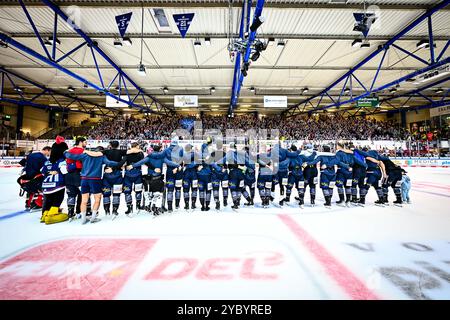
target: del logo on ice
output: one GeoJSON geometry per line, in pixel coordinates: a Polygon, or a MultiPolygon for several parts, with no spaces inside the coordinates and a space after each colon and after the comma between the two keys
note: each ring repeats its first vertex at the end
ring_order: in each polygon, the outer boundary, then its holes
{"type": "Polygon", "coordinates": [[[182,37],[184,38],[190,26],[194,16],[194,13],[188,13],[184,14],[174,14],[173,17],[176,24],[179,30],[182,37]]]}
{"type": "Polygon", "coordinates": [[[0,300],[9,299],[42,299],[46,300],[57,299],[103,299],[107,300],[114,299],[120,290],[134,272],[139,264],[156,242],[154,239],[116,239],[82,238],[54,241],[34,247],[0,263],[0,300]]]}

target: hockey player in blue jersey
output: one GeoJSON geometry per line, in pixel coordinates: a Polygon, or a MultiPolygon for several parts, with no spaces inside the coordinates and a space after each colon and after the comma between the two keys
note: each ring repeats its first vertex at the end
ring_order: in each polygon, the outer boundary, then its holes
{"type": "Polygon", "coordinates": [[[383,163],[386,171],[387,176],[382,180],[383,194],[383,202],[385,205],[389,205],[388,196],[389,186],[393,189],[396,199],[393,203],[397,206],[402,206],[402,196],[401,192],[402,180],[402,175],[404,171],[401,167],[392,162],[388,156],[380,155],[380,159],[383,163]]]}
{"type": "Polygon", "coordinates": [[[353,151],[347,148],[343,142],[337,142],[337,148],[336,157],[339,161],[348,165],[348,168],[346,167],[339,166],[336,175],[336,186],[338,191],[339,199],[336,204],[340,206],[349,206],[351,201],[352,191],[351,189],[353,181],[353,166],[355,161],[354,158],[353,151]]]}
{"type": "Polygon", "coordinates": [[[293,158],[297,157],[299,152],[292,152],[282,147],[280,142],[279,142],[273,146],[269,153],[269,157],[273,160],[272,161],[274,168],[273,184],[271,191],[274,192],[275,190],[275,185],[279,184],[280,191],[280,195],[283,196],[285,191],[284,191],[288,184],[288,175],[289,171],[288,168],[290,162],[288,158],[292,159],[293,158]]]}
{"type": "Polygon", "coordinates": [[[215,164],[222,163],[225,161],[229,169],[229,187],[231,192],[233,204],[232,209],[235,210],[239,209],[240,201],[245,184],[244,179],[244,175],[243,170],[245,170],[245,152],[242,150],[237,150],[236,144],[233,141],[230,145],[230,148],[223,159],[219,159],[215,164]]]}
{"type": "Polygon", "coordinates": [[[187,144],[184,149],[183,162],[184,168],[182,185],[183,183],[183,194],[185,206],[184,209],[189,210],[190,199],[191,201],[191,209],[194,210],[196,209],[196,204],[198,189],[197,164],[197,160],[201,158],[200,154],[196,153],[191,144],[187,144]]]}
{"type": "Polygon", "coordinates": [[[354,159],[352,179],[352,186],[351,190],[352,194],[351,204],[357,206],[355,205],[359,205],[358,194],[358,188],[359,190],[359,200],[363,195],[365,198],[365,182],[367,167],[366,159],[359,149],[355,148],[353,145],[349,145],[349,149],[353,151],[354,159]]]}
{"type": "Polygon", "coordinates": [[[378,198],[375,202],[376,205],[383,206],[383,191],[381,185],[380,180],[386,176],[385,168],[380,156],[377,151],[373,150],[368,150],[368,148],[363,148],[363,150],[356,151],[366,158],[367,165],[366,180],[364,186],[360,191],[361,194],[359,204],[361,206],[365,206],[365,199],[368,192],[371,186],[375,188],[378,198]]]}
{"type": "Polygon", "coordinates": [[[274,172],[271,160],[267,152],[263,152],[258,154],[257,161],[259,165],[259,168],[257,182],[257,186],[262,203],[263,208],[268,208],[270,204],[271,198],[271,193],[273,181],[274,172]]]}
{"type": "MultiPolygon", "coordinates": [[[[298,153],[296,157],[288,158],[289,164],[289,171],[288,182],[286,190],[286,197],[279,202],[282,207],[285,203],[289,203],[293,187],[297,189],[299,195],[298,199],[300,208],[303,208],[304,204],[305,184],[305,180],[303,174],[303,166],[308,164],[306,163],[315,159],[316,153],[314,152],[308,157],[298,153]]],[[[297,148],[294,144],[290,147],[289,151],[295,153],[299,150],[297,148]]]]}
{"type": "Polygon", "coordinates": [[[132,194],[133,188],[135,193],[136,210],[141,210],[142,208],[141,203],[142,199],[143,185],[141,166],[133,166],[144,158],[144,154],[140,146],[137,142],[132,142],[131,146],[123,160],[121,164],[125,164],[126,167],[128,167],[124,174],[123,187],[123,192],[125,195],[125,199],[127,206],[127,210],[125,213],[128,217],[133,211],[133,203],[132,194]]]}
{"type": "Polygon", "coordinates": [[[335,166],[343,167],[348,169],[350,167],[345,163],[341,162],[335,155],[330,153],[330,146],[323,146],[323,151],[328,154],[318,155],[314,160],[307,163],[310,165],[315,165],[320,162],[320,169],[321,173],[320,178],[320,186],[322,190],[325,200],[325,208],[331,208],[331,200],[336,179],[336,175],[335,166]]]}
{"type": "Polygon", "coordinates": [[[226,162],[224,158],[224,152],[221,150],[217,150],[212,153],[212,157],[215,159],[221,159],[217,164],[220,170],[219,170],[214,166],[211,167],[212,171],[212,177],[213,197],[216,204],[215,210],[220,210],[220,200],[219,191],[220,187],[222,188],[223,202],[224,207],[228,206],[229,182],[229,176],[227,167],[226,162]]]}
{"type": "Polygon", "coordinates": [[[143,165],[148,165],[148,177],[149,195],[150,203],[152,204],[151,209],[154,214],[158,215],[162,213],[164,185],[163,165],[164,163],[168,166],[176,168],[177,170],[181,168],[180,164],[177,163],[168,159],[165,152],[161,150],[161,145],[152,145],[153,152],[149,154],[143,159],[135,163],[131,164],[127,166],[127,171],[131,171],[139,168],[143,165]]]}
{"type": "Polygon", "coordinates": [[[199,195],[201,206],[201,211],[208,211],[211,209],[209,208],[211,197],[211,193],[213,188],[212,181],[213,167],[215,171],[220,171],[224,168],[219,166],[214,162],[213,156],[206,153],[203,153],[198,166],[197,169],[198,185],[199,195]]]}
{"type": "Polygon", "coordinates": [[[253,206],[254,204],[255,193],[256,185],[256,167],[255,163],[257,156],[251,153],[249,146],[245,146],[245,162],[244,181],[243,197],[248,201],[243,205],[248,206],[253,206]],[[249,193],[247,190],[248,187],[249,193]]]}
{"type": "MultiPolygon", "coordinates": [[[[310,200],[311,206],[315,206],[316,188],[316,186],[318,182],[318,173],[317,166],[315,165],[310,165],[306,164],[305,166],[304,164],[303,174],[305,182],[305,193],[306,191],[306,187],[309,187],[310,193],[310,200]]],[[[308,144],[304,147],[306,148],[300,153],[308,157],[312,155],[315,152],[312,144],[308,144]]],[[[300,201],[300,198],[296,198],[296,200],[300,201]]]]}
{"type": "Polygon", "coordinates": [[[179,209],[181,197],[181,193],[183,174],[182,168],[179,166],[182,164],[184,152],[183,148],[178,144],[178,138],[174,138],[171,142],[170,146],[164,150],[166,158],[171,161],[175,162],[178,166],[167,165],[166,178],[167,199],[168,209],[169,213],[173,211],[174,190],[175,192],[175,209],[179,209]]]}

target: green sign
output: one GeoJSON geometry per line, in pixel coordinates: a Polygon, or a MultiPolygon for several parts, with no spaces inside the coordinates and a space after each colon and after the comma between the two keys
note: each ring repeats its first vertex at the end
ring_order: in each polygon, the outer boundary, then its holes
{"type": "Polygon", "coordinates": [[[379,107],[379,98],[377,97],[371,97],[367,98],[362,98],[358,100],[357,101],[357,107],[379,107]]]}

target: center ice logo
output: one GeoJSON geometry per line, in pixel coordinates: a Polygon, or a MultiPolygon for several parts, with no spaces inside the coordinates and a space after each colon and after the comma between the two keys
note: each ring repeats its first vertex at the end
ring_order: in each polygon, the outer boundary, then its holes
{"type": "Polygon", "coordinates": [[[113,299],[127,281],[140,262],[157,241],[153,239],[109,239],[83,238],[55,241],[34,247],[0,263],[0,299],[101,299],[113,299]]]}

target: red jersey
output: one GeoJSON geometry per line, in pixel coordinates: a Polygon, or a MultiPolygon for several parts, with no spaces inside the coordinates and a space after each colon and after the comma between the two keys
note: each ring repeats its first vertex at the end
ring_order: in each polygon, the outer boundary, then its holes
{"type": "MultiPolygon", "coordinates": [[[[81,154],[84,152],[84,148],[78,147],[74,147],[70,149],[69,148],[68,152],[74,154],[81,154]]],[[[73,160],[66,158],[66,161],[67,165],[74,163],[76,164],[76,168],[78,169],[82,169],[82,162],[78,160],[78,161],[73,160]]]]}

